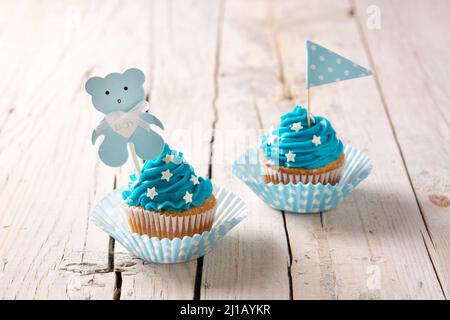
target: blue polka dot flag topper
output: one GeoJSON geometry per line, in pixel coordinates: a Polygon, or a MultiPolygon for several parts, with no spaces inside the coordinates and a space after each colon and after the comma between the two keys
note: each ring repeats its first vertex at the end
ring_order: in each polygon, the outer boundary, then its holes
{"type": "Polygon", "coordinates": [[[308,40],[306,41],[307,52],[306,88],[308,88],[325,84],[362,77],[372,75],[371,71],[335,53],[330,50],[308,40]]]}

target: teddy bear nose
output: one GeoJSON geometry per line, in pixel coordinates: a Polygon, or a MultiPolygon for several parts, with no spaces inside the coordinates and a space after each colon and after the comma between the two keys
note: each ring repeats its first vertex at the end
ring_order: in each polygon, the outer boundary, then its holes
{"type": "Polygon", "coordinates": [[[117,99],[117,102],[120,103],[121,103],[121,99],[117,99]]]}

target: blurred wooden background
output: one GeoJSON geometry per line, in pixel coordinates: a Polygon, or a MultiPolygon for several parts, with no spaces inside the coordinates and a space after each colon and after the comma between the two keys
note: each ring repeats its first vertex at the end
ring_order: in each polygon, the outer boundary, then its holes
{"type": "Polygon", "coordinates": [[[422,1],[388,0],[337,1],[273,0],[67,1],[1,1],[0,13],[0,299],[312,299],[444,299],[450,297],[450,209],[448,205],[450,166],[449,142],[450,80],[450,2],[445,0],[422,1]],[[89,136],[101,117],[92,107],[83,85],[89,76],[124,70],[130,67],[142,68],[147,75],[147,89],[153,112],[165,123],[167,139],[173,148],[182,149],[199,174],[210,175],[216,183],[234,189],[248,204],[251,215],[221,242],[215,251],[197,261],[176,265],[148,265],[133,257],[87,220],[94,204],[114,188],[125,184],[132,165],[116,170],[100,164],[89,136]],[[376,164],[371,175],[336,211],[311,215],[297,215],[270,209],[230,173],[230,165],[237,152],[256,141],[228,143],[230,130],[266,130],[297,103],[304,103],[305,39],[311,39],[373,70],[377,76],[315,88],[312,94],[313,112],[330,118],[343,141],[366,151],[376,164]],[[187,146],[187,137],[195,137],[197,147],[187,146]]]}

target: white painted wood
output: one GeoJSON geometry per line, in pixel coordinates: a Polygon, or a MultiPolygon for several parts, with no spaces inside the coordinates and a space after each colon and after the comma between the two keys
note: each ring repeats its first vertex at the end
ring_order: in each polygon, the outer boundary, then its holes
{"type": "MultiPolygon", "coordinates": [[[[150,9],[151,15],[151,24],[146,35],[149,41],[150,54],[146,57],[151,63],[148,73],[151,82],[150,91],[150,103],[152,112],[161,119],[167,129],[163,133],[171,148],[183,152],[185,158],[195,169],[197,173],[204,176],[208,174],[213,116],[211,105],[214,93],[213,81],[216,39],[216,32],[219,10],[218,1],[197,1],[189,2],[181,1],[153,1],[150,9]]],[[[194,297],[195,278],[197,266],[196,260],[184,264],[168,265],[149,265],[135,259],[118,245],[116,252],[116,269],[122,272],[122,299],[190,299],[194,297]]],[[[118,186],[125,185],[132,169],[123,169],[118,177],[118,186]]]]}
{"type": "Polygon", "coordinates": [[[112,299],[115,276],[107,271],[109,237],[88,222],[88,215],[94,204],[113,187],[113,171],[98,161],[95,148],[90,145],[90,134],[101,116],[92,106],[84,88],[89,71],[100,72],[124,67],[122,63],[139,42],[137,33],[133,38],[120,22],[134,16],[136,29],[146,18],[140,2],[118,10],[119,2],[61,2],[48,1],[39,3],[23,1],[2,3],[2,12],[11,12],[8,16],[2,15],[5,31],[2,35],[3,51],[1,88],[7,92],[2,100],[1,114],[3,119],[1,129],[0,152],[0,207],[0,251],[3,267],[0,273],[1,298],[40,299],[112,299]],[[110,20],[117,22],[109,27],[110,20]],[[100,63],[100,68],[92,68],[100,63]]]}
{"type": "MultiPolygon", "coordinates": [[[[398,299],[444,298],[424,242],[429,236],[419,211],[388,120],[384,112],[382,102],[373,78],[365,78],[316,88],[311,91],[312,112],[328,117],[344,142],[358,147],[368,153],[375,165],[372,175],[337,210],[323,214],[323,227],[315,216],[287,214],[287,224],[294,262],[292,268],[294,298],[379,299],[393,298],[398,299]]],[[[369,65],[354,18],[349,5],[342,8],[328,7],[317,2],[309,15],[317,18],[311,21],[297,14],[304,11],[307,2],[289,1],[277,5],[275,23],[280,35],[279,42],[287,86],[292,90],[294,96],[303,95],[305,59],[304,43],[308,38],[342,54],[363,65],[369,65]]]]}
{"type": "MultiPolygon", "coordinates": [[[[49,1],[1,1],[0,61],[2,98],[0,104],[0,299],[112,299],[115,280],[113,269],[108,264],[108,236],[87,221],[90,209],[116,185],[123,186],[133,169],[131,162],[116,171],[99,162],[95,148],[90,145],[90,133],[102,116],[93,109],[83,86],[88,77],[134,66],[145,70],[152,112],[166,124],[165,136],[172,147],[181,150],[199,174],[208,174],[212,125],[217,129],[213,142],[212,180],[232,190],[248,203],[250,216],[235,229],[204,260],[200,299],[289,299],[291,271],[293,299],[386,299],[441,299],[450,292],[449,208],[433,204],[446,201],[431,195],[449,196],[448,135],[448,48],[445,44],[449,5],[444,1],[433,1],[433,5],[395,1],[355,1],[357,18],[353,16],[353,4],[346,1],[234,1],[49,1]],[[285,215],[292,257],[291,268],[282,214],[269,208],[231,174],[230,164],[239,153],[256,144],[261,128],[266,129],[297,102],[305,102],[304,77],[304,41],[309,38],[375,70],[380,85],[372,77],[312,89],[312,112],[329,117],[343,140],[365,150],[376,163],[372,175],[335,211],[317,215],[285,215]],[[379,5],[382,15],[381,30],[368,30],[365,26],[367,5],[379,5]]],[[[121,299],[191,299],[194,295],[197,262],[165,266],[144,264],[116,244],[114,268],[122,275],[121,299]]]]}
{"type": "Polygon", "coordinates": [[[416,2],[412,5],[405,1],[357,1],[357,11],[362,33],[368,45],[373,61],[377,68],[377,75],[382,95],[393,125],[395,134],[411,179],[415,193],[431,237],[428,246],[447,298],[450,296],[450,207],[447,202],[450,195],[450,155],[448,147],[450,143],[450,120],[449,111],[450,97],[448,87],[450,76],[450,49],[448,38],[450,5],[448,1],[416,2]],[[365,11],[369,5],[379,6],[381,14],[381,29],[368,29],[366,21],[369,16],[365,11]]]}
{"type": "Polygon", "coordinates": [[[289,299],[288,253],[282,215],[264,204],[240,181],[231,174],[231,165],[235,157],[257,144],[261,125],[256,104],[262,100],[269,99],[280,94],[280,89],[277,85],[277,68],[276,59],[270,50],[270,38],[267,40],[267,15],[271,13],[266,2],[252,3],[237,1],[226,1],[223,23],[218,30],[220,43],[217,65],[216,84],[217,96],[212,105],[217,111],[216,133],[214,140],[212,166],[212,175],[214,180],[243,198],[249,207],[249,216],[225,237],[215,250],[206,256],[204,261],[201,299],[289,299]]]}

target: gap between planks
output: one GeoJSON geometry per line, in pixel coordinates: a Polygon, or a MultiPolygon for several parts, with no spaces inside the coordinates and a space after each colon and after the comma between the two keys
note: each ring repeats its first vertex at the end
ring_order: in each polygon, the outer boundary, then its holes
{"type": "MultiPolygon", "coordinates": [[[[286,81],[284,71],[284,63],[282,58],[280,46],[276,28],[274,27],[274,23],[272,20],[273,41],[275,49],[275,54],[277,62],[278,74],[278,79],[282,88],[283,99],[288,101],[295,102],[293,97],[290,89],[286,81]]],[[[289,299],[292,300],[294,299],[292,275],[291,268],[292,270],[293,257],[288,228],[287,227],[286,217],[286,213],[283,209],[281,212],[283,223],[284,233],[285,233],[288,256],[287,272],[289,289],[289,299]]],[[[263,119],[260,108],[259,108],[255,98],[253,105],[255,110],[260,127],[265,130],[263,119]]],[[[322,214],[320,211],[320,215],[322,218],[322,214]]]]}
{"type": "MultiPolygon", "coordinates": [[[[213,151],[213,147],[215,139],[215,132],[218,119],[218,115],[217,102],[219,95],[219,81],[218,81],[220,66],[220,58],[222,46],[223,20],[224,21],[225,10],[226,0],[220,0],[219,7],[219,11],[217,27],[216,32],[216,39],[214,64],[213,77],[214,90],[212,99],[211,104],[213,111],[212,131],[211,136],[209,147],[210,147],[209,162],[208,167],[208,175],[211,180],[213,177],[212,169],[213,151]]],[[[204,258],[202,257],[197,259],[197,267],[195,280],[193,300],[200,300],[201,296],[202,279],[204,258]]]]}
{"type": "MultiPolygon", "coordinates": [[[[216,34],[215,57],[213,75],[214,90],[211,104],[213,111],[213,119],[211,124],[212,132],[209,144],[210,148],[208,171],[209,178],[212,179],[212,164],[213,152],[214,136],[217,120],[218,122],[217,101],[219,94],[219,86],[218,81],[220,65],[220,60],[224,14],[226,0],[220,0],[219,7],[219,16],[216,34]]],[[[108,264],[113,266],[112,270],[115,274],[114,281],[115,281],[114,285],[113,300],[120,300],[122,285],[122,272],[114,269],[114,239],[110,237],[110,242],[108,259],[108,264]]],[[[201,294],[202,275],[203,267],[203,257],[199,257],[197,261],[193,296],[193,300],[200,300],[201,294]]],[[[151,48],[150,52],[151,60],[150,69],[151,72],[149,92],[146,96],[147,100],[150,101],[154,80],[153,64],[154,62],[153,51],[151,48]]],[[[152,37],[153,27],[150,33],[152,37]]],[[[116,184],[116,175],[114,181],[116,184]]],[[[116,185],[114,185],[114,189],[116,189],[116,185]]]]}
{"type": "Polygon", "coordinates": [[[286,237],[287,246],[289,258],[289,264],[287,265],[287,269],[289,284],[289,295],[290,301],[294,299],[293,291],[292,274],[291,270],[292,266],[293,258],[289,235],[289,234],[286,221],[286,215],[285,210],[281,211],[283,220],[283,225],[286,237]]]}
{"type": "MultiPolygon", "coordinates": [[[[435,262],[430,252],[429,244],[434,245],[426,219],[421,205],[419,201],[416,189],[412,181],[410,170],[408,168],[404,154],[390,113],[387,104],[385,96],[376,71],[373,75],[376,87],[379,94],[382,106],[392,132],[394,140],[399,152],[405,172],[416,202],[420,215],[425,227],[426,235],[422,234],[424,245],[426,249],[436,277],[442,293],[445,299],[448,299],[440,275],[437,271],[435,262]]],[[[375,71],[375,66],[374,59],[370,50],[367,38],[361,23],[362,23],[357,11],[355,0],[350,0],[351,7],[349,12],[351,17],[355,23],[363,45],[364,50],[368,58],[371,68],[375,71]]]]}

